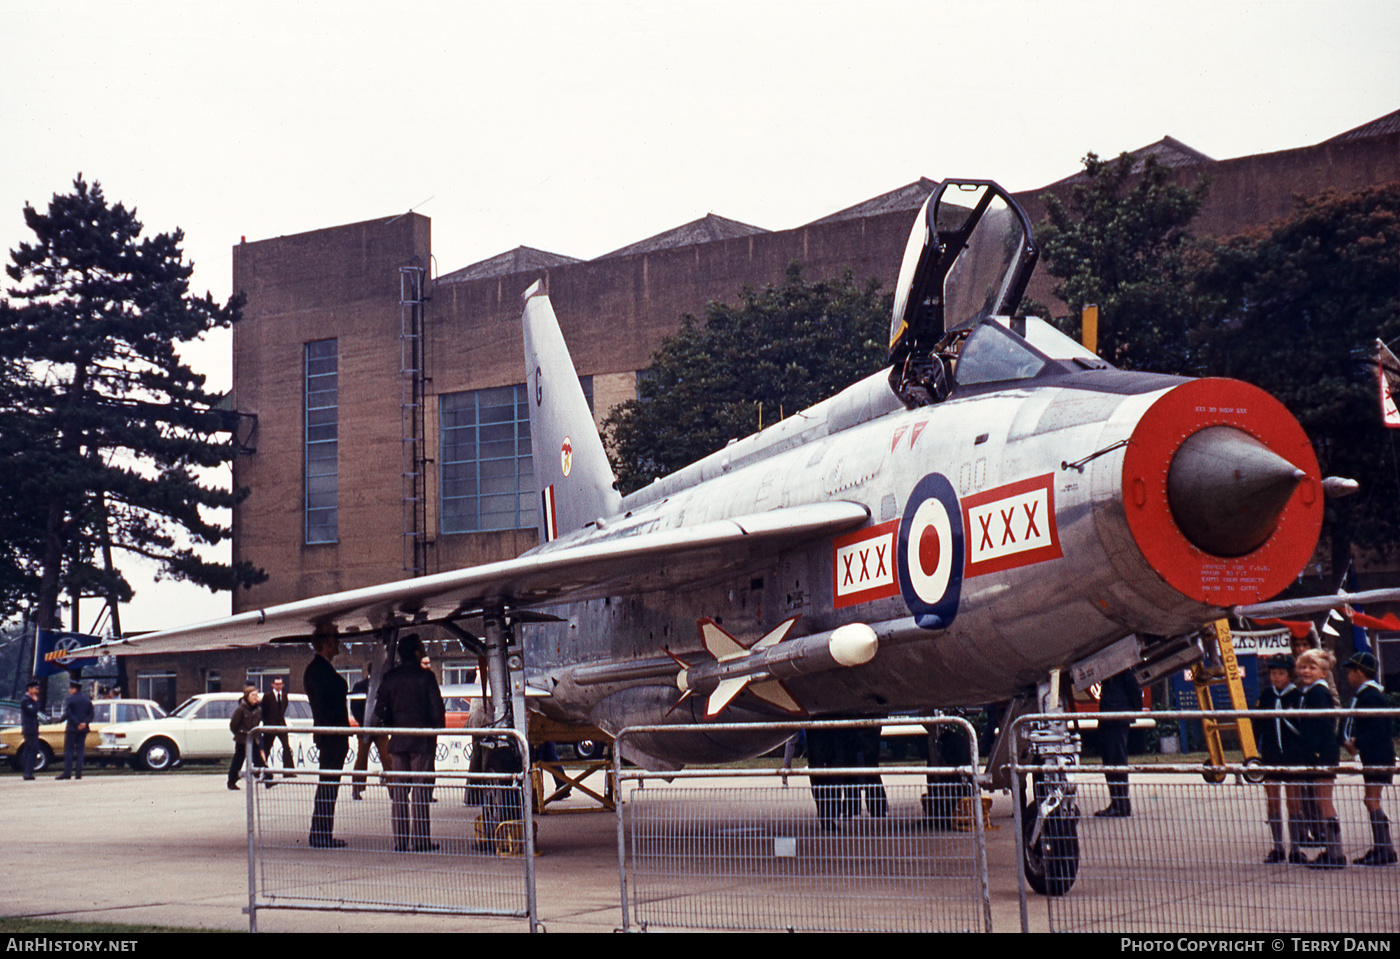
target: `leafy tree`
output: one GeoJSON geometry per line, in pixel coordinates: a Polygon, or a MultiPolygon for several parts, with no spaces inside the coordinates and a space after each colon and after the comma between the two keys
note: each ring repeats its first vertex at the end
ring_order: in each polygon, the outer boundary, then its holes
{"type": "Polygon", "coordinates": [[[1334,575],[1341,576],[1353,544],[1385,553],[1400,542],[1400,480],[1394,434],[1381,424],[1376,371],[1371,359],[1376,338],[1389,342],[1400,336],[1400,182],[1343,195],[1333,192],[1300,201],[1292,217],[1212,246],[1210,261],[1196,281],[1214,303],[1207,322],[1197,331],[1205,373],[1235,377],[1262,387],[1282,401],[1306,429],[1318,453],[1323,474],[1351,477],[1362,483],[1358,496],[1327,502],[1326,527],[1332,542],[1334,575]]]}
{"type": "Polygon", "coordinates": [[[175,346],[239,318],[240,297],[220,306],[208,295],[192,298],[180,230],[144,238],[134,210],[108,204],[100,185],[77,176],[71,193],[54,196],[45,214],[26,204],[24,220],[37,239],[11,251],[9,300],[0,302],[0,446],[8,467],[0,478],[0,504],[8,518],[0,527],[0,585],[12,607],[20,590],[31,591],[35,622],[41,627],[56,626],[60,591],[128,599],[132,588],[109,560],[113,548],[155,559],[167,575],[218,590],[261,581],[266,575],[244,562],[233,568],[201,559],[190,544],[219,543],[230,531],[201,512],[231,507],[236,494],[206,482],[199,473],[229,464],[233,447],[217,437],[224,425],[203,380],[180,360],[175,346]]]}
{"type": "Polygon", "coordinates": [[[741,289],[738,307],[712,301],[706,308],[704,322],[687,313],[679,331],[664,341],[653,357],[649,375],[640,381],[638,399],[622,403],[603,424],[621,489],[632,491],[724,446],[729,439],[743,436],[824,399],[884,365],[891,297],[879,293],[876,280],[860,286],[849,270],[837,278],[811,282],[794,263],[780,285],[741,289]]]}
{"type": "Polygon", "coordinates": [[[1193,239],[1187,229],[1208,193],[1210,182],[1202,177],[1190,190],[1176,184],[1173,172],[1149,156],[1138,173],[1133,172],[1137,160],[1127,152],[1110,162],[1090,153],[1083,159],[1086,181],[1073,186],[1067,203],[1052,195],[1046,196],[1047,221],[1036,231],[1048,272],[1063,281],[1054,287],[1054,294],[1070,308],[1069,316],[1059,322],[1067,333],[1079,338],[1081,309],[1090,303],[1099,305],[1098,353],[1119,367],[1171,373],[1189,372],[1191,364],[1188,334],[1200,308],[1188,282],[1193,239]]]}

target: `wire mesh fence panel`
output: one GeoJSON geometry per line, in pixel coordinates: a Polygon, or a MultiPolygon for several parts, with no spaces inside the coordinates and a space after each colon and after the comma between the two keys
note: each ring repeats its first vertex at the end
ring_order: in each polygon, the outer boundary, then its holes
{"type": "Polygon", "coordinates": [[[983,906],[974,835],[967,821],[927,816],[926,786],[919,777],[886,778],[883,786],[866,784],[864,804],[851,787],[819,784],[794,775],[787,783],[648,785],[627,794],[629,907],[639,926],[746,930],[783,929],[810,931],[973,931],[983,929],[983,906]]]}
{"type": "Polygon", "coordinates": [[[481,808],[464,804],[469,790],[488,803],[506,807],[508,795],[519,806],[519,786],[496,784],[469,785],[463,780],[438,780],[433,786],[380,784],[374,776],[360,799],[352,799],[348,774],[336,792],[331,843],[313,845],[310,832],[318,794],[326,789],[315,774],[300,774],[293,780],[282,779],[258,796],[256,807],[258,895],[265,905],[289,904],[401,907],[408,911],[465,911],[514,915],[524,911],[524,875],[520,863],[499,855],[494,826],[483,832],[481,808]]]}
{"type": "MultiPolygon", "coordinates": [[[[1355,861],[1392,858],[1370,852],[1384,842],[1393,850],[1393,838],[1365,808],[1361,777],[1340,777],[1330,789],[1336,824],[1330,827],[1316,791],[1301,783],[1273,786],[1227,775],[1224,782],[1209,783],[1199,774],[1163,774],[1150,767],[1129,767],[1129,815],[1093,815],[1113,805],[1102,775],[1076,773],[1078,870],[1073,886],[1064,895],[1045,897],[1050,926],[1057,931],[1162,932],[1394,932],[1400,928],[1400,866],[1355,861]],[[1280,816],[1271,817],[1270,792],[1278,791],[1280,816]]],[[[1381,805],[1388,821],[1395,812],[1395,796],[1384,794],[1381,805]]]]}
{"type": "Polygon", "coordinates": [[[522,775],[441,771],[422,772],[282,770],[275,768],[248,785],[255,793],[250,799],[250,912],[264,907],[528,917],[531,910],[522,775]]]}
{"type": "Polygon", "coordinates": [[[620,764],[630,737],[712,734],[715,726],[678,725],[629,727],[617,735],[613,771],[619,795],[618,839],[625,928],[839,931],[990,931],[991,915],[986,869],[984,805],[972,772],[976,767],[976,730],[959,717],[901,717],[894,719],[725,724],[726,734],[788,744],[784,768],[696,769],[658,774],[620,764]],[[939,756],[942,762],[880,765],[881,736],[894,736],[920,753],[939,756]],[[807,766],[801,773],[789,768],[798,742],[805,742],[807,766]]]}

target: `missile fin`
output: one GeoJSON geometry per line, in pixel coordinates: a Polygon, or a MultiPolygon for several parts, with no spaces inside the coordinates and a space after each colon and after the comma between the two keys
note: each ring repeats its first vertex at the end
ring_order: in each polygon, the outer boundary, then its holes
{"type": "Polygon", "coordinates": [[[798,715],[806,715],[806,710],[795,700],[781,681],[777,680],[771,680],[755,683],[749,688],[749,692],[768,703],[791,714],[798,715]]]}
{"type": "Polygon", "coordinates": [[[698,621],[702,646],[719,661],[726,661],[746,654],[750,651],[741,644],[731,635],[711,619],[707,617],[698,621]]]}
{"type": "Polygon", "coordinates": [[[725,709],[734,698],[752,681],[752,677],[744,676],[725,679],[720,682],[710,696],[706,710],[706,719],[712,719],[725,709]]]}
{"type": "Polygon", "coordinates": [[[665,716],[668,717],[678,709],[681,705],[683,703],[692,696],[693,690],[687,689],[682,694],[666,713],[665,716]]]}
{"type": "Polygon", "coordinates": [[[784,640],[799,617],[794,616],[785,621],[767,634],[750,647],[749,652],[756,652],[778,644],[784,640]]]}

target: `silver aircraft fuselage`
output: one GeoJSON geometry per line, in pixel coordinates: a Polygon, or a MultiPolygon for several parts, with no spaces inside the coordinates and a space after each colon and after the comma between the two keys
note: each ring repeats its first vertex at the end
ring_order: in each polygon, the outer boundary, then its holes
{"type": "MultiPolygon", "coordinates": [[[[1267,598],[1293,577],[1315,544],[1321,496],[1316,466],[1297,426],[1273,446],[1306,473],[1265,544],[1288,556],[1261,559],[1259,548],[1235,559],[1209,556],[1169,529],[1155,528],[1138,514],[1168,514],[1167,478],[1184,438],[1220,425],[1254,437],[1262,420],[1292,420],[1268,395],[1239,383],[1073,367],[1020,382],[961,389],[939,404],[904,410],[881,372],[823,403],[623,499],[623,512],[540,550],[832,500],[856,502],[870,514],[864,528],[811,541],[686,590],[591,600],[551,610],[564,621],[526,626],[526,650],[533,683],[553,691],[543,707],[561,719],[590,721],[612,731],[626,723],[704,719],[697,709],[672,711],[679,695],[671,653],[684,660],[703,658],[696,622],[708,616],[746,645],[796,615],[792,636],[824,633],[848,623],[868,623],[878,636],[878,653],[866,663],[786,677],[787,690],[808,715],[874,714],[999,701],[1129,634],[1179,635],[1220,617],[1230,605],[1267,598]],[[1163,557],[1159,543],[1144,550],[1137,540],[1154,535],[1179,539],[1163,557]]],[[[771,713],[762,702],[738,700],[735,708],[771,713]]]]}

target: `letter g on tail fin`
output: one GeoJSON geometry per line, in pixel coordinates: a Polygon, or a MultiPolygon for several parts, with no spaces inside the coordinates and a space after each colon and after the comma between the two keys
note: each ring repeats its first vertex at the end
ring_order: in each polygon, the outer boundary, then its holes
{"type": "Polygon", "coordinates": [[[620,511],[621,497],[615,487],[615,479],[548,296],[542,292],[539,281],[525,291],[522,321],[533,460],[542,541],[548,541],[578,529],[595,520],[620,511]]]}

